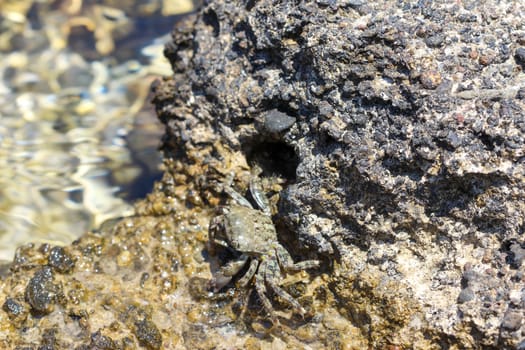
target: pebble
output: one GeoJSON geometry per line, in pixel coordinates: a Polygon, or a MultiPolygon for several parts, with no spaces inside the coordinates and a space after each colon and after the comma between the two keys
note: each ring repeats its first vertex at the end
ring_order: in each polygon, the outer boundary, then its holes
{"type": "Polygon", "coordinates": [[[143,319],[145,320],[135,321],[134,333],[138,340],[140,345],[146,348],[152,350],[156,349],[160,349],[162,345],[162,336],[156,325],[152,321],[148,319],[143,319]]]}
{"type": "Polygon", "coordinates": [[[427,89],[431,90],[435,89],[441,84],[442,80],[441,76],[439,72],[435,70],[430,70],[422,73],[420,77],[420,81],[425,89],[427,89]]]}
{"type": "Polygon", "coordinates": [[[264,117],[264,128],[267,132],[272,133],[278,133],[284,131],[288,129],[296,122],[296,118],[288,115],[288,114],[281,112],[276,109],[273,109],[266,113],[264,117]]]}
{"type": "Polygon", "coordinates": [[[30,280],[25,291],[25,296],[26,300],[31,306],[32,310],[38,313],[47,314],[53,311],[57,291],[58,287],[52,283],[54,278],[53,273],[50,267],[45,267],[40,270],[38,270],[30,280]]]}
{"type": "Polygon", "coordinates": [[[519,311],[510,309],[505,313],[501,326],[502,328],[508,331],[514,331],[518,330],[521,326],[523,318],[523,316],[519,311]]]}
{"type": "Polygon", "coordinates": [[[520,47],[515,50],[515,58],[518,64],[522,65],[522,66],[525,70],[525,47],[520,47]]]}
{"type": "Polygon", "coordinates": [[[68,255],[63,247],[57,247],[52,248],[48,257],[48,263],[56,272],[66,273],[72,270],[74,266],[74,262],[69,255],[68,255]]]}
{"type": "Polygon", "coordinates": [[[15,299],[11,298],[8,297],[4,303],[2,307],[2,308],[9,316],[9,318],[13,320],[18,319],[23,322],[27,317],[28,313],[28,311],[25,305],[21,302],[15,299]]]}
{"type": "Polygon", "coordinates": [[[467,287],[461,291],[458,297],[458,303],[465,303],[474,299],[475,299],[475,294],[473,290],[471,288],[467,287]]]}

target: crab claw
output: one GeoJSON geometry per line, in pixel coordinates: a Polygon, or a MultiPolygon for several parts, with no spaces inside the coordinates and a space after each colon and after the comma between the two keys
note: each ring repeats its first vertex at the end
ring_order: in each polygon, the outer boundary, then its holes
{"type": "Polygon", "coordinates": [[[213,287],[215,292],[217,292],[229,283],[236,274],[244,267],[247,262],[249,258],[248,256],[243,254],[239,257],[229,262],[225,265],[220,268],[214,275],[214,277],[210,283],[213,287]]]}
{"type": "Polygon", "coordinates": [[[226,276],[222,273],[221,272],[217,272],[210,282],[210,289],[212,289],[214,293],[218,292],[231,281],[232,277],[230,276],[226,276]]]}

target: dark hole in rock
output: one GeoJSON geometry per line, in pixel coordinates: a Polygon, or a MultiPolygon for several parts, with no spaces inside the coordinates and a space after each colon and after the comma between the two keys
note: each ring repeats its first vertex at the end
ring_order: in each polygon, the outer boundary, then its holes
{"type": "Polygon", "coordinates": [[[299,159],[296,154],[293,148],[281,142],[262,142],[245,149],[248,161],[250,165],[258,165],[263,171],[263,175],[276,175],[284,177],[287,180],[291,182],[295,181],[296,177],[296,169],[299,163],[299,159]]]}
{"type": "Polygon", "coordinates": [[[248,0],[245,5],[247,10],[249,11],[255,6],[256,0],[248,0]]]}
{"type": "Polygon", "coordinates": [[[213,31],[213,36],[216,37],[219,35],[220,31],[220,23],[217,15],[211,8],[204,13],[203,20],[206,24],[212,27],[213,31]]]}

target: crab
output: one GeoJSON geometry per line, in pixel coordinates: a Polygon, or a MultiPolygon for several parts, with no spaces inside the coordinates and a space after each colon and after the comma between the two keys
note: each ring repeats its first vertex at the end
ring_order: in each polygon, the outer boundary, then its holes
{"type": "Polygon", "coordinates": [[[251,195],[259,209],[254,208],[249,201],[231,187],[234,176],[230,176],[228,181],[223,185],[223,189],[236,203],[222,208],[220,213],[211,220],[209,228],[209,240],[212,248],[218,245],[236,253],[238,257],[223,266],[216,272],[211,284],[216,293],[229,283],[244,267],[248,266],[244,275],[237,280],[237,287],[247,287],[253,278],[256,292],[264,308],[270,316],[274,325],[279,323],[267,293],[269,288],[284,301],[291,305],[296,312],[304,316],[306,312],[299,302],[284,290],[280,285],[281,278],[283,272],[294,272],[312,268],[317,268],[320,264],[318,260],[308,260],[294,263],[290,254],[278,241],[277,232],[272,220],[269,202],[262,190],[257,177],[252,177],[249,187],[251,195]]]}

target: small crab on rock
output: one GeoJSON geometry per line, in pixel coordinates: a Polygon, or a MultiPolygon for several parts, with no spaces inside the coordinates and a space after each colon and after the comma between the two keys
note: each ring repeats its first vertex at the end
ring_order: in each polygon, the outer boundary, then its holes
{"type": "Polygon", "coordinates": [[[223,190],[237,203],[221,208],[222,212],[211,220],[209,228],[209,240],[212,248],[216,245],[224,247],[238,254],[237,258],[223,266],[217,271],[211,283],[215,293],[226,285],[248,264],[247,272],[237,280],[238,287],[246,287],[250,281],[254,278],[255,289],[264,307],[272,319],[274,325],[279,323],[267,294],[267,287],[293,307],[295,311],[304,316],[306,311],[297,301],[280,286],[282,272],[300,271],[319,266],[319,260],[310,260],[294,263],[288,251],[279,243],[276,230],[272,221],[270,208],[268,200],[262,190],[257,176],[253,176],[250,182],[250,193],[260,210],[255,209],[249,201],[231,187],[233,174],[223,186],[223,190]]]}

